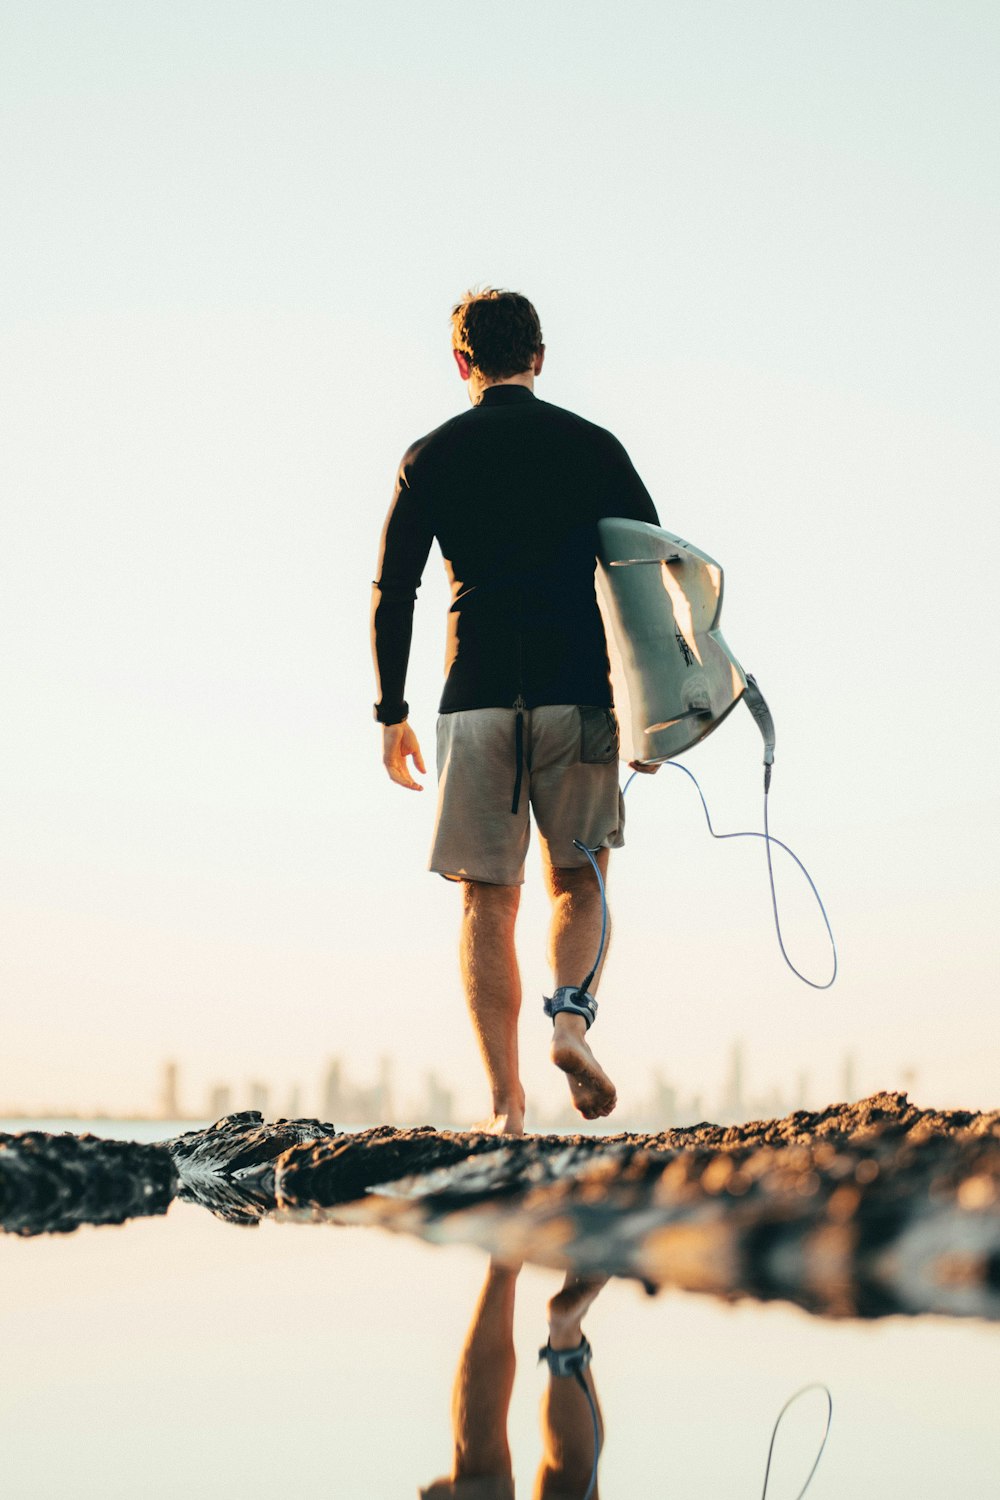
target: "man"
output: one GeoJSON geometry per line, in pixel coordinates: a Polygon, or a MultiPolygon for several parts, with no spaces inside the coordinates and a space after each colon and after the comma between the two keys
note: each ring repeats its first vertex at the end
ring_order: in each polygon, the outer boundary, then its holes
{"type": "Polygon", "coordinates": [[[596,1011],[597,972],[588,993],[578,988],[593,966],[601,936],[601,894],[584,843],[606,877],[609,849],[622,846],[624,811],[618,783],[618,728],[613,709],[606,642],[595,591],[597,520],[614,515],[658,524],[655,506],[621,445],[610,433],[533,395],[545,354],[538,314],[518,293],[490,289],[464,297],[452,313],[453,356],[473,407],[414,443],[404,456],[384,532],[373,601],[372,638],[379,693],[374,715],[383,727],[383,761],[393,782],[421,791],[408,763],[426,772],[404,696],[415,597],[432,542],[438,540],[451,585],[446,676],[437,730],[439,797],[430,869],[463,885],[461,966],[469,1007],[491,1087],[491,1115],[482,1128],[521,1134],[526,1103],[519,1075],[517,1025],[522,995],[513,939],[532,811],[538,831],[552,916],[549,954],[556,990],[544,1007],[553,1020],[552,1060],[568,1079],[573,1106],[588,1120],[612,1113],[617,1091],[585,1040],[596,1011]]]}

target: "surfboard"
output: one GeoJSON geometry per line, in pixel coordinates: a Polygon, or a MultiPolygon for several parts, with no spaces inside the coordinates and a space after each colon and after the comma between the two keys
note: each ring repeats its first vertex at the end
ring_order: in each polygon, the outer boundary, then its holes
{"type": "Polygon", "coordinates": [[[707,737],[728,715],[747,690],[747,677],[719,630],[724,587],[723,569],[716,560],[676,535],[648,523],[613,517],[599,522],[598,592],[605,623],[612,669],[612,683],[622,729],[623,759],[657,763],[670,759],[707,737]]]}

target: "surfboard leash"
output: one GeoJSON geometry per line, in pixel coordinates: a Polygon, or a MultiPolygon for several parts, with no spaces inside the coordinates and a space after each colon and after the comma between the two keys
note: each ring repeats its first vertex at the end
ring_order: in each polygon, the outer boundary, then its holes
{"type": "MultiPolygon", "coordinates": [[[[554,1374],[573,1377],[585,1396],[591,1418],[593,1434],[593,1457],[590,1478],[581,1500],[592,1500],[597,1485],[598,1469],[602,1448],[596,1402],[583,1373],[591,1361],[592,1348],[584,1336],[578,1348],[570,1351],[553,1351],[548,1343],[539,1352],[539,1363],[546,1362],[554,1374]]],[[[829,1388],[823,1382],[813,1382],[802,1387],[791,1395],[781,1409],[772,1427],[767,1455],[761,1500],[766,1500],[772,1463],[779,1427],[788,1410],[803,1396],[815,1390],[822,1391],[826,1398],[827,1408],[824,1430],[815,1459],[795,1500],[803,1500],[817,1470],[828,1440],[832,1422],[833,1402],[829,1388]]]]}
{"type": "MultiPolygon", "coordinates": [[[[836,943],[827,911],[815,883],[802,861],[788,845],[771,834],[769,826],[769,797],[773,758],[773,741],[770,760],[765,753],[763,812],[764,832],[756,830],[717,832],[714,828],[706,799],[698,780],[688,767],[677,761],[666,761],[661,764],[683,773],[694,785],[700,799],[710,835],[718,841],[741,838],[755,838],[764,840],[773,917],[778,944],[785,963],[803,983],[819,991],[829,989],[837,978],[839,963],[836,943]],[[772,845],[782,850],[793,860],[804,876],[820,910],[830,943],[833,967],[830,978],[822,982],[809,978],[791,960],[784,942],[776,893],[772,855],[772,845]]],[[[598,881],[602,906],[602,922],[600,942],[593,967],[580,987],[581,992],[586,992],[599,969],[606,942],[608,909],[605,884],[595,856],[599,847],[592,849],[582,841],[573,839],[574,846],[588,857],[598,881]]],[[[633,770],[623,789],[624,796],[639,773],[633,770]]]]}

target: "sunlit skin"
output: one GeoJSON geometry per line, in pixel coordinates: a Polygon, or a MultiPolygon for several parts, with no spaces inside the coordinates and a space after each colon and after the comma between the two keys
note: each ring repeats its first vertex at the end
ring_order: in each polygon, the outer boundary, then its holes
{"type": "MultiPolygon", "coordinates": [[[[512,1466],[507,1430],[507,1420],[516,1364],[513,1334],[515,1291],[520,1268],[491,1261],[460,1356],[452,1397],[453,1459],[451,1476],[422,1491],[427,1500],[450,1500],[462,1480],[494,1481],[497,1500],[513,1495],[512,1466]]],[[[550,1374],[541,1405],[543,1452],[534,1487],[534,1500],[553,1500],[559,1496],[583,1494],[590,1479],[594,1444],[593,1424],[587,1399],[574,1378],[550,1374]]],[[[578,1349],[582,1338],[582,1320],[608,1278],[581,1278],[571,1272],[548,1306],[548,1336],[553,1350],[578,1349]]],[[[598,1412],[599,1441],[603,1448],[604,1428],[590,1366],[582,1375],[598,1412]]]]}
{"type": "MultiPolygon", "coordinates": [[[[575,1379],[557,1376],[550,1372],[541,1407],[543,1456],[534,1487],[535,1500],[549,1500],[550,1496],[581,1495],[585,1492],[592,1470],[594,1441],[593,1423],[587,1400],[575,1379]]],[[[607,1281],[606,1277],[579,1277],[570,1271],[566,1277],[563,1288],[548,1303],[549,1342],[554,1350],[578,1349],[583,1336],[582,1320],[607,1281]]],[[[605,1436],[603,1418],[590,1365],[582,1375],[596,1409],[599,1450],[603,1450],[605,1436]]],[[[593,1491],[593,1500],[599,1500],[599,1483],[593,1491]]]]}
{"type": "MultiPolygon", "coordinates": [[[[525,1096],[519,1073],[517,1028],[521,1002],[521,985],[514,940],[521,887],[496,885],[463,880],[463,911],[460,942],[460,965],[472,1022],[488,1078],[491,1097],[490,1113],[475,1128],[494,1133],[522,1134],[524,1129],[525,1096]]],[[[545,863],[545,883],[551,906],[549,957],[556,987],[578,984],[590,967],[600,939],[601,905],[599,889],[591,867],[557,868],[545,863]]],[[[595,1057],[586,1039],[585,1019],[563,1012],[554,1018],[550,1059],[565,1074],[574,1108],[586,1119],[603,1118],[613,1111],[617,1102],[616,1088],[595,1057]]],[[[408,790],[423,791],[415,773],[427,774],[418,739],[408,721],[383,727],[383,763],[392,782],[408,790]]],[[[532,389],[544,363],[544,345],[528,369],[500,380],[485,379],[459,350],[452,351],[459,375],[466,384],[470,400],[475,406],[489,386],[511,384],[532,389]]],[[[607,879],[608,849],[596,853],[603,877],[607,879]]],[[[660,768],[632,761],[629,767],[647,775],[660,768]]],[[[601,969],[589,987],[596,996],[601,969]]]]}

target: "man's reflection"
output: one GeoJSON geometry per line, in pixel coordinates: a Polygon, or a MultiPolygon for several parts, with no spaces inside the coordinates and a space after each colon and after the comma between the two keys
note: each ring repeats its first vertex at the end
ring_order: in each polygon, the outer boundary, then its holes
{"type": "MultiPolygon", "coordinates": [[[[507,1421],[515,1370],[513,1326],[515,1288],[520,1269],[491,1260],[461,1354],[453,1392],[452,1409],[454,1452],[451,1477],[439,1479],[420,1492],[421,1500],[513,1500],[514,1490],[507,1421]]],[[[535,1500],[582,1500],[591,1483],[595,1455],[595,1412],[599,1449],[603,1447],[603,1424],[590,1364],[577,1373],[556,1374],[557,1358],[549,1360],[548,1381],[541,1405],[543,1453],[534,1488],[535,1500]]],[[[583,1352],[582,1320],[607,1278],[582,1278],[569,1272],[563,1287],[548,1303],[549,1350],[583,1352]]],[[[579,1358],[567,1363],[578,1367],[584,1362],[579,1358]]],[[[599,1500],[596,1485],[592,1500],[599,1500]]]]}

